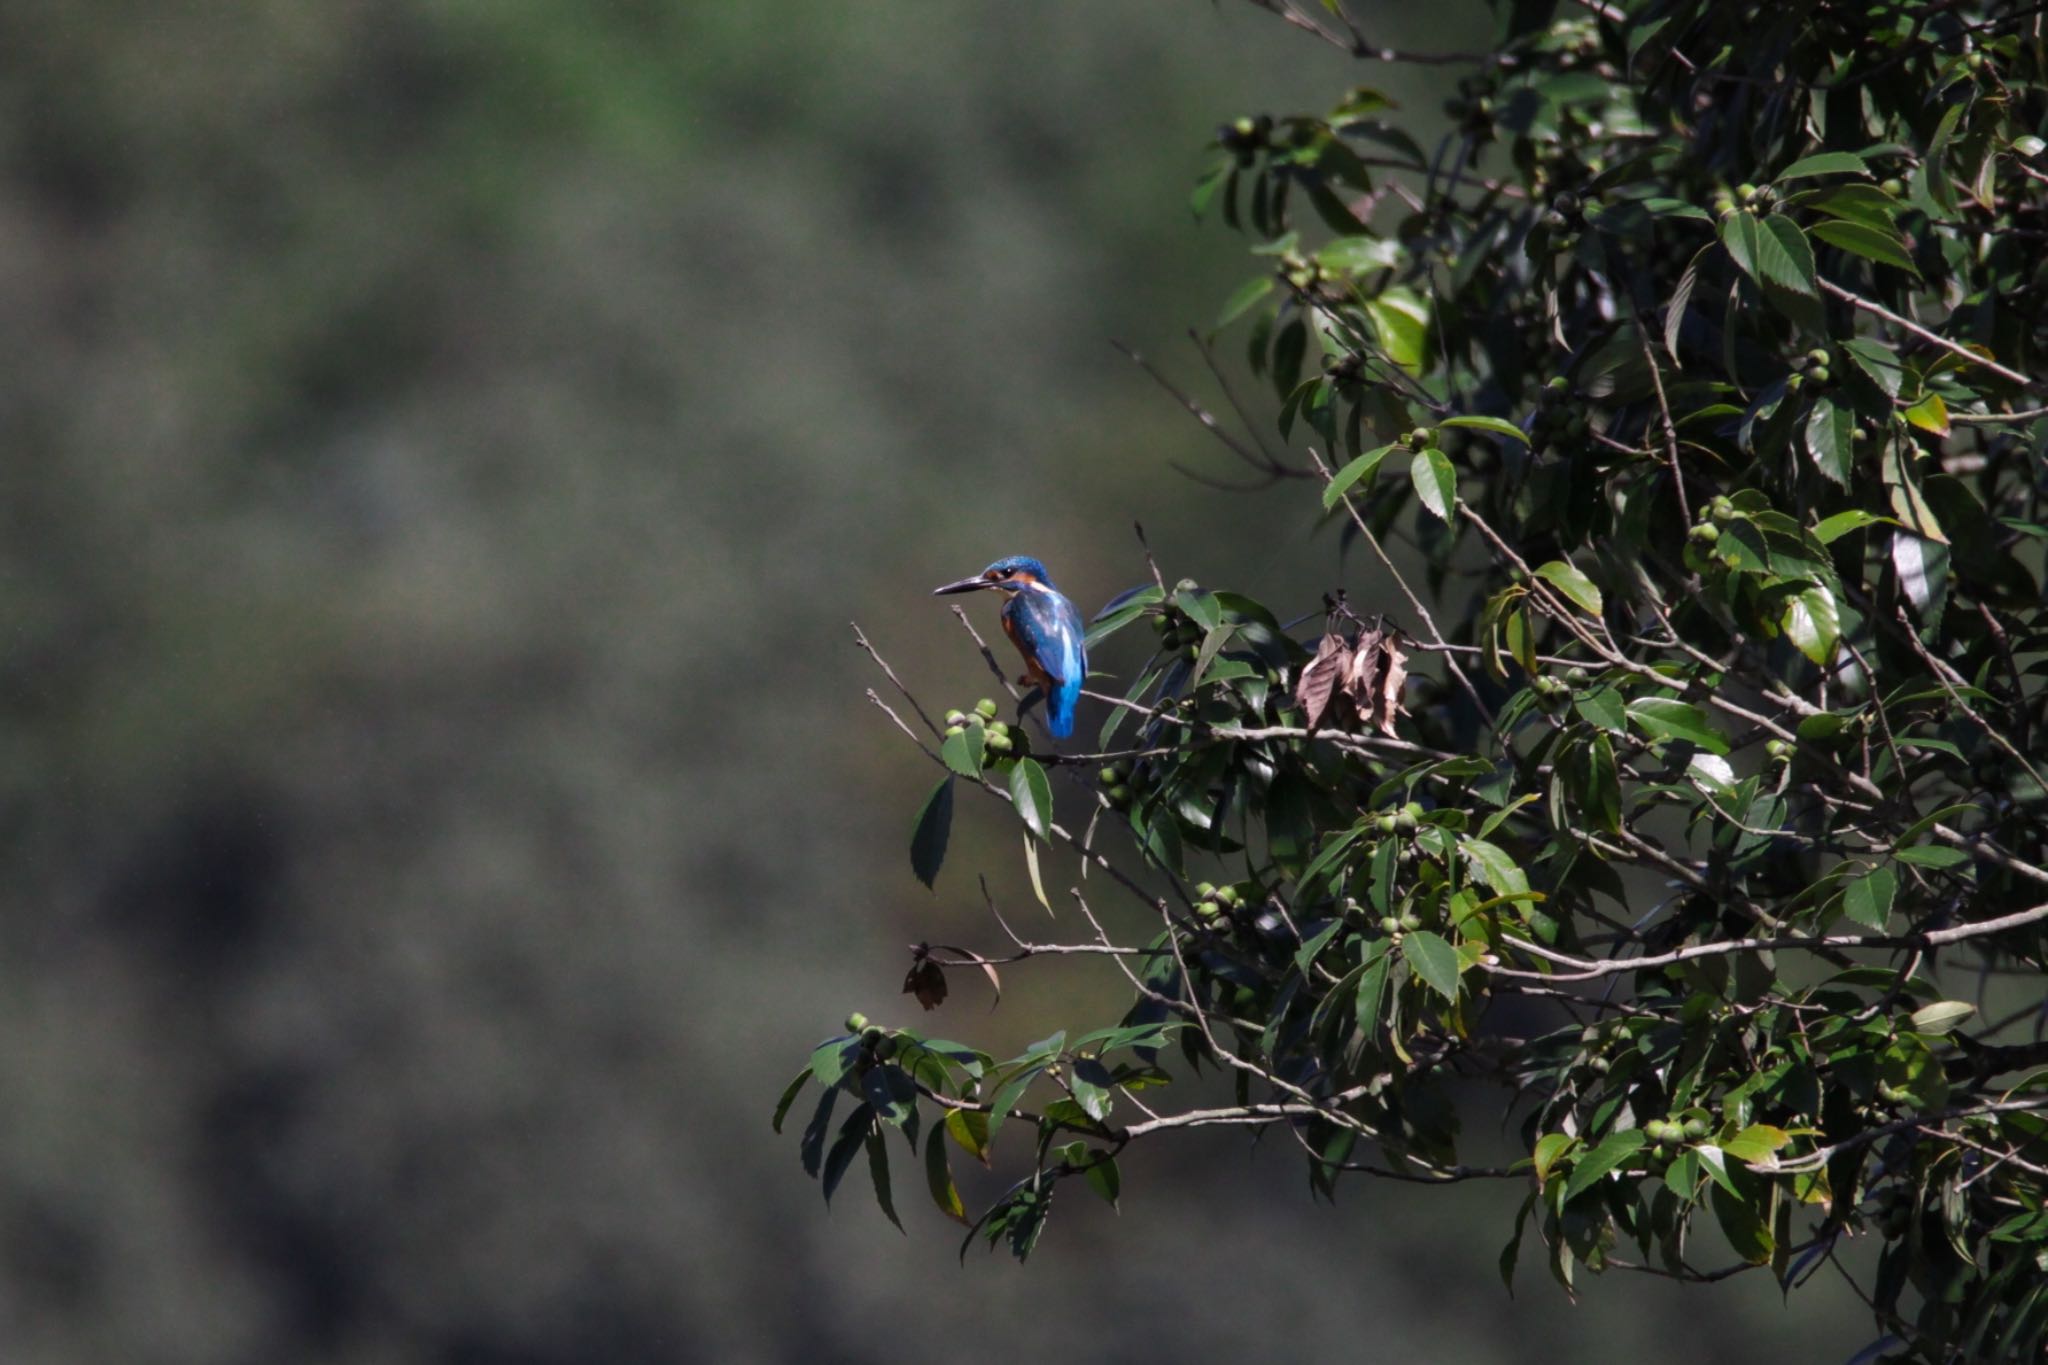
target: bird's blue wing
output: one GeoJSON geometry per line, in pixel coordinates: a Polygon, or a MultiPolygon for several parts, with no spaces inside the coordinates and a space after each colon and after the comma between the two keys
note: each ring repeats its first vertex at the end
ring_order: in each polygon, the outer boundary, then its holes
{"type": "Polygon", "coordinates": [[[1071,736],[1079,692],[1086,675],[1085,628],[1076,609],[1065,597],[1050,589],[1040,588],[1021,593],[1015,603],[1020,634],[1028,641],[1039,666],[1053,681],[1047,705],[1048,728],[1057,739],[1071,736]]]}

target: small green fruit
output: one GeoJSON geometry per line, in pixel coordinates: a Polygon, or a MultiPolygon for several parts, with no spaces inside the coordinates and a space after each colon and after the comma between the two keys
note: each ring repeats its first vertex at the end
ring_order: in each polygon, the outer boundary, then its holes
{"type": "Polygon", "coordinates": [[[1695,1141],[1703,1138],[1707,1135],[1708,1128],[1704,1119],[1697,1117],[1692,1117],[1684,1121],[1681,1129],[1682,1135],[1685,1139],[1695,1141]]]}
{"type": "Polygon", "coordinates": [[[1807,353],[1806,358],[1810,365],[1817,366],[1826,366],[1831,364],[1832,358],[1829,351],[1823,348],[1814,348],[1807,353]]]}
{"type": "Polygon", "coordinates": [[[949,727],[963,727],[968,719],[964,712],[954,709],[945,713],[945,724],[949,727]]]}
{"type": "Polygon", "coordinates": [[[1408,931],[1420,930],[1423,922],[1420,916],[1411,911],[1402,914],[1399,918],[1399,925],[1401,929],[1408,931]]]}
{"type": "Polygon", "coordinates": [[[1390,915],[1382,917],[1378,924],[1382,932],[1391,936],[1400,933],[1401,923],[1396,917],[1390,915]]]}
{"type": "Polygon", "coordinates": [[[1733,519],[1736,514],[1736,510],[1731,500],[1723,495],[1717,495],[1709,503],[1708,512],[1711,519],[1716,522],[1723,522],[1733,519]]]}
{"type": "Polygon", "coordinates": [[[1396,832],[1397,824],[1394,815],[1382,815],[1375,820],[1375,828],[1382,834],[1391,834],[1396,832]]]}
{"type": "Polygon", "coordinates": [[[1831,370],[1825,365],[1816,365],[1808,373],[1809,378],[1818,385],[1825,385],[1831,381],[1831,370]]]}
{"type": "Polygon", "coordinates": [[[998,713],[997,703],[991,698],[982,698],[976,704],[975,710],[986,720],[993,720],[998,713]]]}
{"type": "Polygon", "coordinates": [[[1417,818],[1414,814],[1404,810],[1393,818],[1397,832],[1404,834],[1414,834],[1419,826],[1417,818]]]}
{"type": "Polygon", "coordinates": [[[1903,196],[1906,192],[1906,186],[1902,179],[1894,178],[1889,178],[1880,183],[1879,187],[1884,193],[1895,198],[1903,196]]]}
{"type": "Polygon", "coordinates": [[[868,1027],[870,1021],[864,1014],[857,1011],[848,1015],[845,1022],[845,1027],[850,1034],[863,1034],[868,1027]]]}
{"type": "Polygon", "coordinates": [[[1127,807],[1132,799],[1132,789],[1127,785],[1120,784],[1113,787],[1106,793],[1106,797],[1114,807],[1121,808],[1127,807]]]}

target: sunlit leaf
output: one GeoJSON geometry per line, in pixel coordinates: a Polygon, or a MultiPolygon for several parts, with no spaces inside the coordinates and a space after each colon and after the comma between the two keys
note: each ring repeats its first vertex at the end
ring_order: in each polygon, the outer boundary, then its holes
{"type": "Polygon", "coordinates": [[[1411,463],[1411,478],[1419,498],[1438,518],[1448,522],[1457,498],[1457,487],[1455,471],[1448,458],[1441,450],[1430,448],[1417,453],[1411,463]]]}

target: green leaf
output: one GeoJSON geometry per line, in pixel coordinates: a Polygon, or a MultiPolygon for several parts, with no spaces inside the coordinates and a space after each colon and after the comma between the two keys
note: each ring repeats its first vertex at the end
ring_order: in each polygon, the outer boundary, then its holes
{"type": "Polygon", "coordinates": [[[1843,906],[1845,914],[1854,921],[1880,933],[1885,931],[1897,889],[1897,875],[1887,868],[1878,867],[1847,885],[1843,892],[1843,906]]]}
{"type": "Polygon", "coordinates": [[[1028,830],[1023,837],[1023,845],[1028,875],[1035,897],[1048,914],[1053,913],[1044,888],[1037,848],[1028,830]]]}
{"type": "Polygon", "coordinates": [[[1618,832],[1620,825],[1620,792],[1619,775],[1611,739],[1605,732],[1596,732],[1588,743],[1583,746],[1585,787],[1583,800],[1588,812],[1600,827],[1608,832],[1618,832]]]}
{"type": "Polygon", "coordinates": [[[1977,1012],[1976,1006],[1964,1001],[1946,1000],[1928,1005],[1914,1012],[1911,1017],[1913,1030],[1921,1034],[1942,1035],[1952,1031],[1977,1012]]]}
{"type": "Polygon", "coordinates": [[[1386,951],[1387,941],[1382,938],[1368,948],[1368,963],[1360,978],[1354,1005],[1354,1015],[1360,1034],[1368,1040],[1377,1037],[1380,1024],[1380,1014],[1391,968],[1392,955],[1386,951]]]}
{"type": "Polygon", "coordinates": [[[1490,889],[1499,895],[1526,895],[1530,889],[1525,873],[1505,851],[1484,839],[1461,838],[1460,848],[1477,877],[1490,889]]]}
{"type": "Polygon", "coordinates": [[[1851,220],[1830,220],[1815,224],[1810,230],[1812,236],[1871,261],[1901,269],[1917,277],[1921,274],[1907,249],[1904,238],[1894,229],[1851,220]]]}
{"type": "Polygon", "coordinates": [[[1510,422],[1496,417],[1481,415],[1462,415],[1444,419],[1438,424],[1443,427],[1477,429],[1517,441],[1525,445],[1529,444],[1529,438],[1521,429],[1510,422]]]}
{"type": "Polygon", "coordinates": [[[818,1046],[811,1055],[810,1074],[822,1085],[829,1087],[837,1085],[852,1067],[861,1050],[860,1037],[849,1034],[830,1039],[818,1046]]]}
{"type": "Polygon", "coordinates": [[[1380,345],[1394,363],[1412,375],[1419,374],[1427,354],[1425,343],[1430,313],[1429,304],[1405,286],[1392,286],[1373,298],[1366,299],[1362,306],[1371,322],[1380,345]]]}
{"type": "Polygon", "coordinates": [[[1824,545],[1828,545],[1841,536],[1874,524],[1887,523],[1891,519],[1855,509],[1850,509],[1825,518],[1813,530],[1814,538],[1824,545]]]}
{"type": "Polygon", "coordinates": [[[835,1086],[825,1089],[800,1140],[800,1159],[805,1173],[814,1177],[819,1174],[825,1139],[840,1090],[835,1086]]]}
{"type": "Polygon", "coordinates": [[[1918,845],[1895,850],[1893,857],[1898,861],[1939,870],[1956,867],[1971,862],[1971,855],[1964,850],[1946,845],[1918,845]]]}
{"type": "Polygon", "coordinates": [[[1083,1178],[1088,1187],[1114,1208],[1118,1207],[1121,1187],[1120,1173],[1113,1158],[1099,1154],[1092,1162],[1084,1167],[1083,1178]]]}
{"type": "Polygon", "coordinates": [[[1640,1128],[1633,1128],[1611,1133],[1597,1145],[1576,1160],[1563,1191],[1562,1202],[1568,1204],[1626,1161],[1646,1144],[1647,1138],[1640,1128]]]}
{"type": "Polygon", "coordinates": [[[1574,694],[1574,708],[1581,717],[1598,728],[1617,734],[1626,733],[1626,715],[1623,696],[1619,690],[1609,683],[1595,682],[1574,694]]]}
{"type": "Polygon", "coordinates": [[[1840,348],[1863,373],[1889,398],[1897,398],[1901,393],[1904,369],[1896,354],[1890,347],[1873,340],[1859,338],[1841,341],[1840,348]]]}
{"type": "Polygon", "coordinates": [[[1717,1219],[1724,1233],[1738,1257],[1751,1264],[1767,1264],[1775,1252],[1775,1241],[1764,1220],[1750,1203],[1717,1182],[1712,1192],[1712,1204],[1717,1219]]]}
{"type": "Polygon", "coordinates": [[[936,1124],[926,1137],[925,1160],[927,1185],[933,1201],[942,1213],[964,1226],[969,1223],[963,1202],[955,1184],[946,1152],[944,1134],[936,1124]]]}
{"type": "Polygon", "coordinates": [[[1551,1170],[1562,1155],[1580,1141],[1575,1137],[1562,1133],[1549,1133],[1538,1139],[1533,1150],[1533,1160],[1534,1172],[1539,1182],[1546,1181],[1551,1170]]]}
{"type": "Polygon", "coordinates": [[[828,1205],[852,1160],[875,1131],[874,1118],[870,1107],[863,1102],[849,1115],[837,1134],[832,1148],[825,1158],[820,1176],[823,1195],[828,1205]]]}
{"type": "Polygon", "coordinates": [[[919,815],[912,838],[910,853],[913,872],[928,888],[932,888],[946,855],[953,809],[953,784],[956,779],[950,776],[939,782],[927,799],[919,815]]]}
{"type": "Polygon", "coordinates": [[[1603,614],[1604,605],[1600,590],[1585,574],[1565,560],[1552,560],[1535,569],[1536,574],[1550,583],[1583,611],[1597,618],[1603,614]]]}
{"type": "Polygon", "coordinates": [[[1456,475],[1449,459],[1441,450],[1430,448],[1417,453],[1411,463],[1411,479],[1423,504],[1440,519],[1448,522],[1457,499],[1456,475]]]}
{"type": "Polygon", "coordinates": [[[782,1093],[774,1110],[772,1121],[772,1129],[777,1135],[781,1133],[784,1120],[799,1093],[812,1078],[814,1072],[809,1065],[795,1076],[782,1093]]]}
{"type": "Polygon", "coordinates": [[[891,1223],[904,1232],[900,1219],[894,1209],[891,1193],[887,1151],[883,1135],[879,1129],[872,1129],[865,1140],[871,1178],[878,1204],[891,1223]]]}
{"type": "Polygon", "coordinates": [[[879,1120],[894,1125],[901,1125],[915,1114],[918,1093],[915,1081],[900,1067],[892,1064],[876,1064],[860,1078],[863,1095],[879,1120]]]}
{"type": "Polygon", "coordinates": [[[1714,728],[1701,708],[1672,698],[1640,698],[1627,705],[1627,714],[1653,743],[1676,739],[1690,742],[1718,756],[1729,753],[1729,740],[1714,728]]]}
{"type": "Polygon", "coordinates": [[[984,752],[985,726],[978,716],[969,720],[959,731],[944,738],[941,753],[947,767],[954,772],[971,780],[979,780],[984,752]]]}
{"type": "Polygon", "coordinates": [[[1232,294],[1221,310],[1212,330],[1220,331],[1259,303],[1275,288],[1276,282],[1272,274],[1265,274],[1247,281],[1232,294]]]}
{"type": "Polygon", "coordinates": [[[1785,208],[1816,211],[1838,220],[1856,222],[1880,229],[1892,229],[1900,203],[1877,186],[1851,182],[1799,192],[1785,200],[1785,208]]]}
{"type": "Polygon", "coordinates": [[[1779,213],[1765,220],[1746,210],[1728,216],[1720,226],[1720,238],[1740,270],[1761,286],[1773,286],[1807,297],[1818,298],[1812,250],[1795,222],[1779,213]]]}
{"type": "Polygon", "coordinates": [[[1820,153],[1800,159],[1780,172],[1776,178],[1779,183],[1791,180],[1822,175],[1848,173],[1867,177],[1871,174],[1862,157],[1847,152],[1833,151],[1820,153]]]}
{"type": "Polygon", "coordinates": [[[958,1109],[947,1109],[944,1124],[947,1132],[961,1147],[986,1167],[990,1161],[990,1127],[988,1113],[958,1109]]]}
{"type": "Polygon", "coordinates": [[[1418,977],[1448,1001],[1455,1001],[1458,992],[1460,967],[1457,949],[1440,935],[1430,930],[1416,930],[1403,937],[1402,954],[1418,977]]]}
{"type": "Polygon", "coordinates": [[[1728,1156],[1745,1163],[1761,1161],[1789,1143],[1791,1138],[1784,1130],[1771,1125],[1757,1124],[1745,1128],[1720,1144],[1722,1149],[1728,1156]]]}
{"type": "Polygon", "coordinates": [[[1323,490],[1322,503],[1326,510],[1333,508],[1349,489],[1362,482],[1368,482],[1385,456],[1397,446],[1389,444],[1364,453],[1346,464],[1323,490]]]}
{"type": "Polygon", "coordinates": [[[1090,621],[1085,638],[1085,645],[1091,650],[1107,637],[1144,614],[1147,607],[1159,601],[1165,595],[1157,585],[1146,585],[1140,588],[1128,590],[1111,599],[1090,621]]]}
{"type": "Polygon", "coordinates": [[[1825,666],[1833,658],[1840,636],[1839,612],[1832,593],[1826,587],[1814,586],[1797,594],[1787,602],[1781,624],[1787,637],[1801,653],[1817,665],[1825,666]]]}
{"type": "Polygon", "coordinates": [[[1855,414],[1850,410],[1839,406],[1824,396],[1817,399],[1804,427],[1805,444],[1815,466],[1823,475],[1839,486],[1848,487],[1854,459],[1855,414]]]}
{"type": "Polygon", "coordinates": [[[1946,403],[1939,394],[1930,394],[1904,411],[1904,417],[1912,425],[1944,438],[1950,434],[1951,424],[1946,403]]]}
{"type": "Polygon", "coordinates": [[[1222,622],[1222,609],[1213,593],[1201,589],[1183,588],[1175,593],[1174,600],[1176,605],[1206,633],[1215,630],[1222,622]]]}
{"type": "Polygon", "coordinates": [[[1010,790],[1017,812],[1031,830],[1041,839],[1049,841],[1053,810],[1053,801],[1048,778],[1042,766],[1031,757],[1021,757],[1016,760],[1010,775],[1010,790]]]}

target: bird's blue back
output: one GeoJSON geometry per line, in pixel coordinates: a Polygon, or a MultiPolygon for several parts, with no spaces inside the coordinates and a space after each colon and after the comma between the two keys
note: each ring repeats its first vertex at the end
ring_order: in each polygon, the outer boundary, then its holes
{"type": "Polygon", "coordinates": [[[1041,578],[1038,584],[1015,593],[1005,605],[1003,613],[1013,639],[1050,679],[1047,701],[1047,722],[1050,733],[1057,739],[1071,736],[1079,693],[1087,671],[1084,641],[1085,629],[1073,604],[1041,578]]]}

